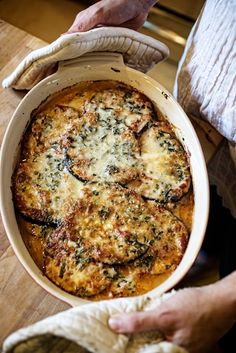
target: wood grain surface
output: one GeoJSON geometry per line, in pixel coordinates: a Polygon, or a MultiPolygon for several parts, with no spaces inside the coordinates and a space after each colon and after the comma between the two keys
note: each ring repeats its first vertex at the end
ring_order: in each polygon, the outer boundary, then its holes
{"type": "MultiPolygon", "coordinates": [[[[17,329],[26,326],[46,317],[67,309],[70,306],[53,297],[35,283],[33,279],[29,276],[16,257],[10,245],[1,220],[0,221],[0,348],[5,337],[17,329]]],[[[31,51],[47,44],[39,39],[5,22],[0,20],[0,84],[6,76],[10,74],[17,64],[31,51]]],[[[2,143],[4,133],[14,111],[26,92],[18,92],[11,89],[3,89],[0,85],[0,142],[2,143]]]]}

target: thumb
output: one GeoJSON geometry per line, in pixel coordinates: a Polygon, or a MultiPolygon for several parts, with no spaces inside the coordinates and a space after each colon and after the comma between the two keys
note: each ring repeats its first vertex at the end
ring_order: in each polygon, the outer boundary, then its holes
{"type": "Polygon", "coordinates": [[[112,316],[109,320],[109,325],[111,329],[119,333],[136,333],[145,331],[156,330],[160,330],[161,332],[161,328],[158,322],[158,316],[157,311],[149,311],[145,312],[138,312],[127,314],[121,314],[112,316]]]}

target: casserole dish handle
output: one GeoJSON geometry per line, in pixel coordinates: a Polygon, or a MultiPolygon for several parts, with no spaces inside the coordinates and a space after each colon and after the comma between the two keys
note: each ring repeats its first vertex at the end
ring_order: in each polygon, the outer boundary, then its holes
{"type": "MultiPolygon", "coordinates": [[[[115,53],[109,52],[89,52],[91,53],[87,53],[83,56],[72,59],[61,61],[59,63],[58,68],[58,72],[62,72],[63,71],[69,67],[81,67],[81,66],[87,69],[88,69],[94,65],[102,65],[125,66],[122,54],[114,52],[115,53]]],[[[113,69],[116,70],[115,66],[113,69]]]]}

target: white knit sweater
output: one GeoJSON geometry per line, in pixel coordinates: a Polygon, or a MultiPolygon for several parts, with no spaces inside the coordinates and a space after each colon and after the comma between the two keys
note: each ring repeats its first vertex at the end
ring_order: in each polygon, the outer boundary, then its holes
{"type": "Polygon", "coordinates": [[[224,143],[208,167],[210,179],[211,183],[216,185],[219,194],[223,197],[224,205],[230,209],[233,216],[236,218],[236,0],[207,0],[201,14],[198,19],[188,39],[184,54],[179,67],[177,79],[174,90],[174,94],[187,114],[207,120],[211,124],[224,136],[228,143],[224,143]]]}

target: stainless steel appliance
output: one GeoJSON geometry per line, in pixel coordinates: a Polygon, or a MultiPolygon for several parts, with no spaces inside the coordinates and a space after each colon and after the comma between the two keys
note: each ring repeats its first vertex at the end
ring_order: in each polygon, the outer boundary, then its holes
{"type": "MultiPolygon", "coordinates": [[[[150,11],[148,18],[144,25],[140,31],[161,41],[169,47],[170,51],[169,60],[173,61],[175,65],[179,61],[184,49],[188,35],[202,8],[206,0],[159,0],[156,4],[150,11]]],[[[100,1],[98,0],[89,0],[90,4],[100,1]]]]}
{"type": "Polygon", "coordinates": [[[151,10],[147,20],[141,30],[141,32],[149,35],[167,44],[170,50],[170,60],[178,62],[182,54],[188,35],[204,4],[205,0],[197,0],[193,1],[189,0],[180,0],[176,1],[170,0],[160,0],[151,10]]]}

